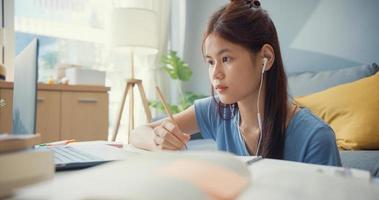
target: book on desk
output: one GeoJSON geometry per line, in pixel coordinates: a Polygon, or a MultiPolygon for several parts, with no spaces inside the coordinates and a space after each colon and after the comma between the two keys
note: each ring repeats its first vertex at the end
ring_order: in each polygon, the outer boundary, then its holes
{"type": "Polygon", "coordinates": [[[40,139],[39,134],[27,135],[4,134],[0,134],[0,198],[8,195],[18,188],[24,186],[52,178],[54,174],[54,169],[53,156],[51,152],[33,149],[33,146],[39,143],[40,139]]]}

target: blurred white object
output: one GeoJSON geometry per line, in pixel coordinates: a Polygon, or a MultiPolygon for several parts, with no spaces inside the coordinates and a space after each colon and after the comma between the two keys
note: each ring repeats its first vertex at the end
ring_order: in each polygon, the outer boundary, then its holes
{"type": "Polygon", "coordinates": [[[159,45],[159,40],[157,36],[159,34],[158,29],[158,18],[156,12],[148,9],[136,8],[115,8],[112,10],[111,21],[111,36],[109,37],[111,46],[116,50],[127,49],[133,51],[133,53],[142,54],[157,54],[159,45]]]}
{"type": "Polygon", "coordinates": [[[70,85],[105,85],[105,72],[96,70],[88,69],[69,68],[65,70],[65,75],[70,85]]]}
{"type": "Polygon", "coordinates": [[[65,77],[65,73],[68,68],[74,68],[83,69],[83,66],[75,64],[63,63],[58,63],[56,69],[56,79],[59,80],[60,80],[65,77]]]}
{"type": "Polygon", "coordinates": [[[61,84],[68,85],[69,81],[66,77],[63,77],[61,80],[61,84]]]}
{"type": "Polygon", "coordinates": [[[7,105],[4,99],[0,99],[0,107],[6,106],[7,105]]]}

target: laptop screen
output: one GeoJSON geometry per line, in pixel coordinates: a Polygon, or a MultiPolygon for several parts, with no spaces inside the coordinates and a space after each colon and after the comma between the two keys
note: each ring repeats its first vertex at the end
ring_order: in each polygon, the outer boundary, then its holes
{"type": "Polygon", "coordinates": [[[36,131],[36,95],[38,76],[38,52],[39,44],[38,39],[34,39],[26,48],[17,55],[15,60],[14,77],[13,100],[13,127],[12,134],[34,134],[36,131]]]}

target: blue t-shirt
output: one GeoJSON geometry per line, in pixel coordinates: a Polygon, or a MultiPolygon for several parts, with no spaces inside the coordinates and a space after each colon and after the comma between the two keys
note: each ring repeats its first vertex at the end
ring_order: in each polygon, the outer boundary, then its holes
{"type": "MultiPolygon", "coordinates": [[[[341,166],[341,162],[339,152],[336,143],[335,135],[332,129],[323,121],[311,113],[309,109],[303,108],[295,114],[290,121],[286,130],[286,132],[283,159],[286,160],[317,164],[337,166],[341,166]]],[[[220,117],[217,109],[217,105],[214,101],[212,97],[208,97],[208,98],[197,100],[194,105],[195,106],[196,120],[203,138],[208,139],[212,139],[216,141],[219,150],[227,151],[238,155],[245,156],[249,155],[247,148],[241,137],[239,130],[238,118],[239,114],[230,120],[225,120],[220,117]]]]}

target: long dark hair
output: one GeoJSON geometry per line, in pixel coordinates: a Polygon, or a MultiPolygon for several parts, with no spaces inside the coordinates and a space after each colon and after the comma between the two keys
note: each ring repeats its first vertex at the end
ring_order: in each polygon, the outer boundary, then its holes
{"type": "MultiPolygon", "coordinates": [[[[219,36],[228,41],[242,46],[249,50],[256,55],[266,43],[273,47],[275,55],[275,59],[272,68],[265,73],[265,95],[264,118],[262,124],[262,140],[260,153],[263,157],[280,159],[283,158],[283,152],[285,140],[286,124],[288,103],[287,82],[287,78],[285,73],[280,50],[279,42],[276,29],[271,19],[266,11],[260,7],[259,1],[239,0],[232,0],[231,2],[214,13],[211,17],[208,23],[207,29],[204,35],[202,49],[204,54],[204,41],[210,34],[215,33],[219,36]]],[[[214,91],[212,87],[212,95],[216,101],[220,112],[221,117],[225,118],[225,113],[229,113],[233,118],[234,114],[232,107],[239,109],[236,103],[232,105],[227,105],[223,104],[214,97],[214,91]]]]}

